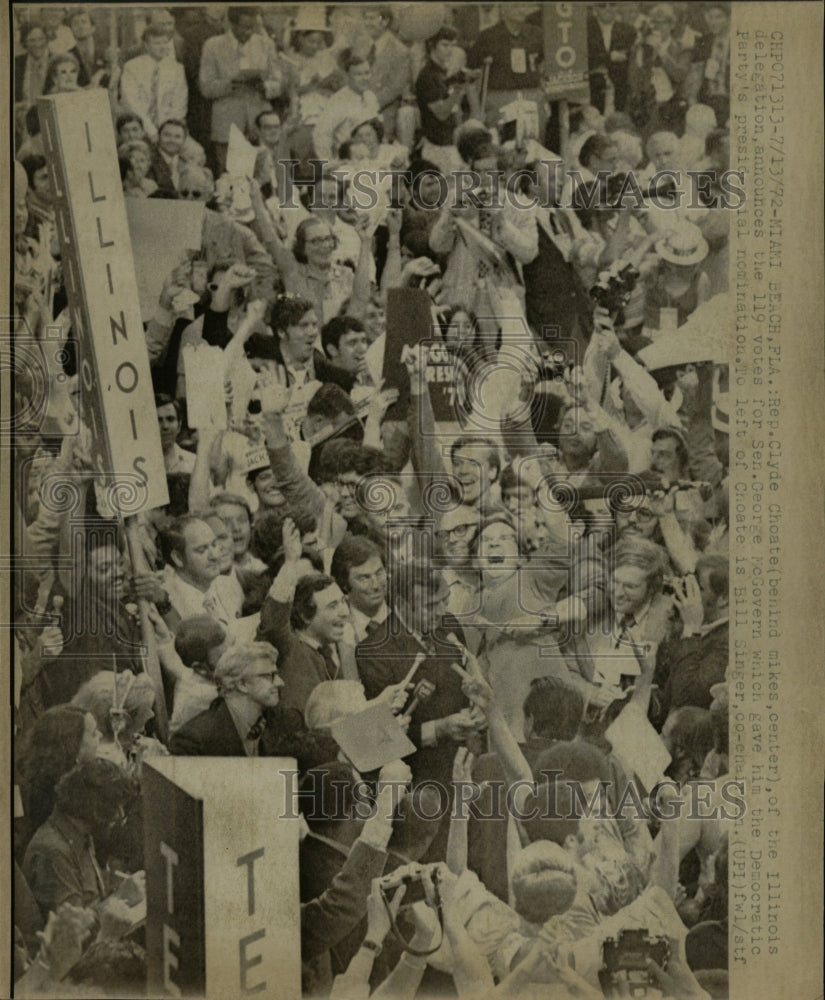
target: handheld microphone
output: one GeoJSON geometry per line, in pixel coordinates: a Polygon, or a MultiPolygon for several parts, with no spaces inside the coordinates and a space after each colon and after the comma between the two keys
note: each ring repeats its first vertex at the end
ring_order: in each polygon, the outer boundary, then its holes
{"type": "Polygon", "coordinates": [[[409,704],[404,710],[403,714],[410,717],[416,709],[430,698],[435,691],[436,685],[432,682],[425,679],[419,682],[414,689],[412,698],[409,704]]]}

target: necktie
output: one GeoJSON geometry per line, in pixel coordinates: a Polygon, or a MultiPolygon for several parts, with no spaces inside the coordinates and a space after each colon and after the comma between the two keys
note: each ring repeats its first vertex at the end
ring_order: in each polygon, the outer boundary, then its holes
{"type": "Polygon", "coordinates": [[[93,839],[91,834],[87,834],[85,838],[84,845],[89,856],[95,874],[95,878],[101,895],[105,895],[105,883],[97,861],[93,839]]]}
{"type": "Polygon", "coordinates": [[[372,619],[366,623],[366,637],[371,638],[377,634],[381,629],[381,623],[373,619],[372,619]]]}
{"type": "Polygon", "coordinates": [[[623,646],[626,647],[633,642],[630,631],[636,624],[635,617],[631,614],[625,614],[620,617],[618,624],[618,629],[619,633],[614,648],[618,649],[623,646]]]}
{"type": "Polygon", "coordinates": [[[332,647],[330,643],[324,643],[319,647],[319,651],[323,658],[328,679],[332,680],[336,678],[338,673],[338,665],[334,659],[332,647]]]}
{"type": "Polygon", "coordinates": [[[159,80],[160,70],[159,63],[156,61],[152,73],[150,88],[150,100],[148,114],[149,119],[157,126],[159,124],[158,119],[158,110],[159,80]]]}
{"type": "Polygon", "coordinates": [[[247,734],[247,741],[251,742],[255,742],[259,741],[263,733],[266,723],[265,717],[262,713],[247,734]]]}

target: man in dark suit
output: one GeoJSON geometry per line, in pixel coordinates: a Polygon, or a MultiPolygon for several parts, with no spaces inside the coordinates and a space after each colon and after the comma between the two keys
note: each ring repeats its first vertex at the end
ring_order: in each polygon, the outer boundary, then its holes
{"type": "Polygon", "coordinates": [[[434,780],[449,789],[456,748],[478,732],[482,721],[469,707],[469,702],[462,690],[462,679],[450,664],[461,663],[463,634],[456,620],[443,612],[450,592],[442,573],[429,562],[418,559],[396,563],[391,580],[392,610],[383,624],[355,648],[358,670],[368,698],[375,698],[387,687],[405,679],[420,653],[424,656],[410,681],[416,685],[424,679],[436,687],[428,699],[416,705],[411,713],[408,734],[418,751],[410,760],[414,781],[434,780]]]}
{"type": "Polygon", "coordinates": [[[525,288],[525,316],[530,327],[543,342],[552,343],[558,339],[575,341],[582,358],[592,331],[592,302],[570,258],[575,235],[566,213],[554,207],[561,192],[560,187],[563,174],[553,161],[541,160],[527,166],[535,171],[536,181],[531,192],[540,204],[536,217],[538,228],[538,254],[531,262],[521,266],[525,288]]]}
{"type": "Polygon", "coordinates": [[[594,4],[593,13],[587,16],[588,64],[590,75],[591,104],[604,114],[608,77],[614,88],[614,111],[625,111],[628,94],[628,74],[629,52],[635,41],[636,33],[633,27],[619,19],[619,5],[614,3],[594,4]]]}
{"type": "Polygon", "coordinates": [[[688,576],[682,588],[676,592],[675,598],[684,626],[680,641],[663,646],[659,653],[657,670],[663,689],[663,703],[658,721],[663,722],[667,714],[677,708],[689,705],[709,710],[712,700],[710,690],[713,685],[724,681],[729,659],[729,607],[728,600],[729,566],[727,558],[719,555],[704,555],[697,560],[695,578],[688,576]]]}
{"type": "Polygon", "coordinates": [[[276,665],[278,653],[269,643],[255,642],[232,647],[222,656],[215,670],[219,696],[206,711],[202,712],[185,725],[171,738],[170,747],[173,754],[185,756],[252,756],[267,755],[268,744],[261,739],[273,720],[273,712],[278,706],[283,683],[276,665]]]}
{"type": "Polygon", "coordinates": [[[76,8],[70,12],[67,22],[75,40],[75,46],[69,51],[77,57],[79,63],[78,86],[84,87],[91,83],[100,84],[109,64],[106,58],[105,45],[92,20],[88,11],[83,8],[76,8]]]}

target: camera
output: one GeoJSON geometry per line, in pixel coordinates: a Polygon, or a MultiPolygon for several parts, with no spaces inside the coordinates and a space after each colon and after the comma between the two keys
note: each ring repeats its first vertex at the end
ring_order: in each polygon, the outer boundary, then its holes
{"type": "Polygon", "coordinates": [[[403,884],[408,887],[412,884],[422,882],[426,879],[433,880],[437,872],[437,864],[424,864],[412,863],[398,868],[381,878],[380,887],[384,893],[392,892],[403,884]]]}
{"type": "Polygon", "coordinates": [[[598,307],[602,308],[611,314],[617,314],[626,306],[641,273],[633,264],[617,262],[609,269],[600,273],[596,282],[590,289],[590,295],[598,307]]]}
{"type": "Polygon", "coordinates": [[[403,901],[405,905],[420,901],[426,901],[427,897],[423,884],[428,881],[435,886],[436,896],[438,892],[438,878],[437,865],[412,863],[400,867],[382,878],[380,884],[381,892],[387,897],[391,897],[399,886],[407,886],[403,901]]]}
{"type": "Polygon", "coordinates": [[[647,962],[652,959],[660,968],[665,969],[670,956],[670,947],[667,938],[662,936],[651,936],[647,929],[625,929],[620,932],[617,938],[606,938],[602,946],[602,968],[599,973],[600,983],[606,996],[612,996],[621,981],[629,986],[629,991],[619,995],[645,996],[649,985],[653,982],[648,971],[647,962]]]}

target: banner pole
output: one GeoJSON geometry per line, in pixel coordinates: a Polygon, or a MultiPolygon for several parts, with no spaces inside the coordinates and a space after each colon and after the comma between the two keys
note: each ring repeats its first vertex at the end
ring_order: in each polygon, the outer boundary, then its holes
{"type": "MultiPolygon", "coordinates": [[[[153,627],[149,617],[149,602],[144,599],[138,599],[138,605],[142,640],[147,650],[144,664],[146,672],[153,682],[156,690],[155,707],[155,725],[158,737],[166,744],[168,737],[168,717],[162,676],[153,627]]],[[[126,536],[133,574],[151,572],[142,547],[137,516],[133,515],[124,518],[126,536]]]]}
{"type": "Polygon", "coordinates": [[[568,158],[570,139],[570,126],[569,103],[565,98],[558,101],[559,109],[560,147],[560,154],[564,162],[566,167],[569,167],[568,158]]]}

